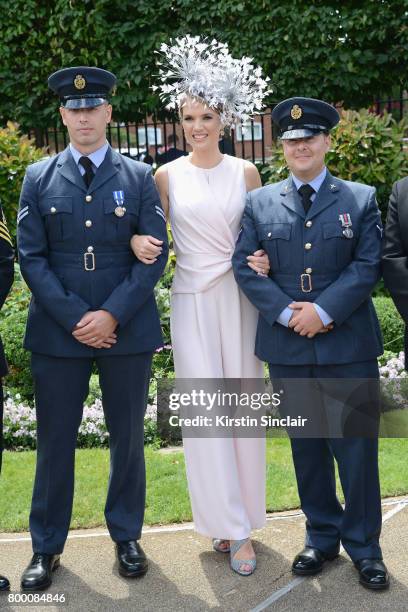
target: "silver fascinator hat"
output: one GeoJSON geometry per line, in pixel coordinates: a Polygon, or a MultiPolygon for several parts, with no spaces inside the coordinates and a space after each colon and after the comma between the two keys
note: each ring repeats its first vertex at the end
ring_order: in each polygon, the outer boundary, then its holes
{"type": "Polygon", "coordinates": [[[246,57],[237,60],[231,56],[227,44],[194,36],[187,36],[172,40],[167,44],[163,43],[158,52],[160,59],[157,63],[159,70],[158,74],[159,84],[151,88],[158,92],[161,99],[165,102],[168,109],[174,110],[179,108],[180,102],[185,95],[199,100],[218,111],[223,124],[232,127],[235,123],[248,120],[256,112],[261,110],[264,97],[272,91],[268,89],[269,78],[262,78],[262,68],[252,64],[252,58],[246,57]]]}

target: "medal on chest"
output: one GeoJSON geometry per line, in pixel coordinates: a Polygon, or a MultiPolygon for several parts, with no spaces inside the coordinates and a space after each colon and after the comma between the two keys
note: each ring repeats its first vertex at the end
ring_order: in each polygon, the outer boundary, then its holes
{"type": "Polygon", "coordinates": [[[342,233],[346,238],[350,239],[354,236],[352,228],[351,230],[352,223],[351,218],[349,213],[344,213],[339,215],[339,219],[343,228],[344,228],[342,233]]]}
{"type": "Polygon", "coordinates": [[[124,216],[126,211],[126,209],[124,206],[124,192],[120,190],[118,191],[113,191],[113,198],[115,202],[116,206],[115,210],[114,211],[115,215],[120,218],[124,216]]]}

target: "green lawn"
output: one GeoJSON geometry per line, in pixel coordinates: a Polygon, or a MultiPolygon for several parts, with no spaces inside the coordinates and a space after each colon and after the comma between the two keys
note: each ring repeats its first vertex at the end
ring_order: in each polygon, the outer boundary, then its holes
{"type": "MultiPolygon", "coordinates": [[[[181,452],[165,454],[160,453],[150,448],[146,448],[146,462],[148,483],[146,515],[145,520],[146,524],[162,524],[192,520],[184,469],[184,458],[181,452]]],[[[104,526],[103,506],[105,498],[109,466],[109,453],[105,449],[77,450],[76,483],[72,528],[104,526]]],[[[0,482],[0,531],[19,531],[28,529],[28,518],[35,464],[35,452],[14,453],[4,452],[4,468],[0,482]]],[[[299,505],[288,439],[268,439],[267,462],[267,507],[269,511],[295,508],[299,505]]],[[[383,496],[401,495],[408,492],[408,471],[407,467],[408,447],[408,439],[381,439],[380,444],[380,470],[383,496]]]]}

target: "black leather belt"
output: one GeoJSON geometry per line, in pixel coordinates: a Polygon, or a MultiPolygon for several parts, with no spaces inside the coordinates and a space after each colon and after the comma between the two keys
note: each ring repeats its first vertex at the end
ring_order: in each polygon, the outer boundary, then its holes
{"type": "Polygon", "coordinates": [[[304,293],[310,293],[311,291],[322,290],[324,289],[338,278],[340,273],[326,274],[305,273],[297,274],[285,274],[281,273],[272,275],[271,277],[279,286],[283,290],[300,290],[304,293]]]}
{"type": "Polygon", "coordinates": [[[74,253],[51,251],[49,254],[49,262],[51,267],[81,269],[85,271],[92,271],[100,269],[123,267],[130,267],[137,261],[136,257],[131,253],[127,252],[120,252],[100,253],[96,252],[74,253]]]}

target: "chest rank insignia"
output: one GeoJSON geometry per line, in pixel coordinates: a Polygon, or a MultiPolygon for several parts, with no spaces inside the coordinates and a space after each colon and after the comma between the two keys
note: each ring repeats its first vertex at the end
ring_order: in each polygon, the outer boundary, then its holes
{"type": "Polygon", "coordinates": [[[84,89],[86,85],[86,81],[84,77],[82,75],[78,74],[75,78],[74,81],[74,85],[76,89],[80,90],[84,89]]]}
{"type": "Polygon", "coordinates": [[[293,106],[291,110],[291,115],[292,119],[297,120],[301,118],[303,114],[303,112],[300,106],[296,104],[296,105],[293,106]]]}

